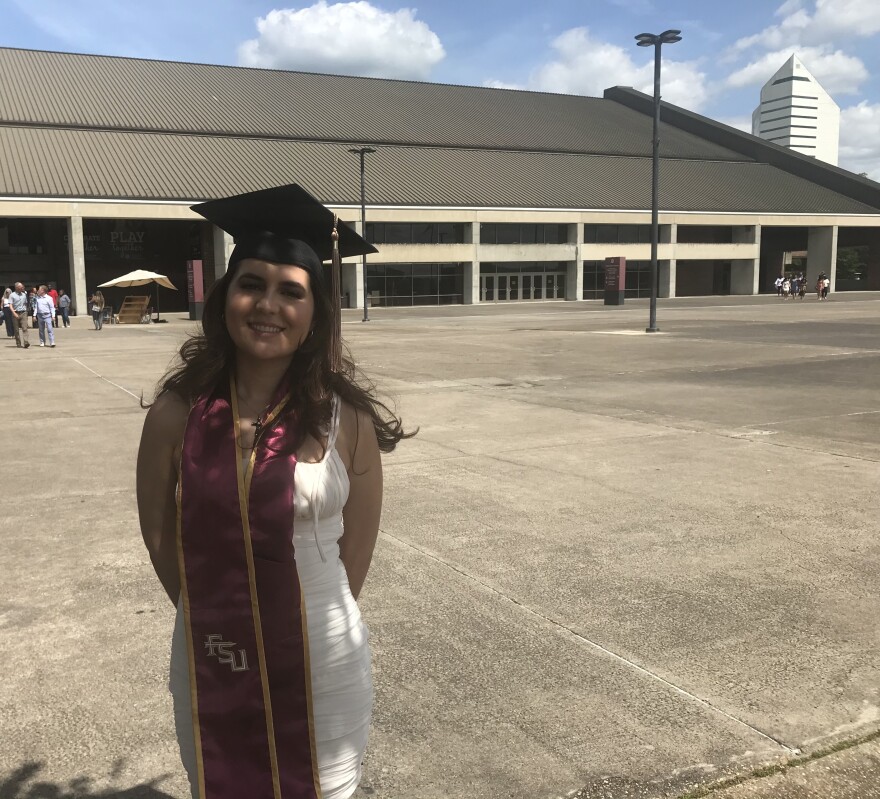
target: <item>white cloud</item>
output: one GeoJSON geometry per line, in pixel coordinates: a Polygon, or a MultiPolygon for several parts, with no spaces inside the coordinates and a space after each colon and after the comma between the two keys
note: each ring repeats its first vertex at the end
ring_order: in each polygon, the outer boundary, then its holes
{"type": "MultiPolygon", "coordinates": [[[[541,91],[600,96],[604,89],[616,85],[626,85],[653,95],[653,48],[643,63],[636,63],[630,52],[619,46],[602,41],[592,36],[586,27],[567,30],[551,43],[556,56],[531,74],[527,87],[541,91]]],[[[668,47],[664,51],[661,89],[664,100],[696,110],[707,100],[706,76],[695,63],[669,60],[668,47]]]]}
{"type": "Polygon", "coordinates": [[[775,13],[782,20],[776,25],[769,26],[758,33],[738,40],[731,49],[732,55],[756,47],[771,49],[791,49],[795,46],[825,46],[832,38],[846,36],[869,37],[880,31],[880,4],[875,0],[816,0],[812,12],[806,8],[803,0],[788,0],[775,13]]]}
{"type": "Polygon", "coordinates": [[[432,68],[445,57],[445,51],[439,39],[424,22],[417,20],[413,9],[403,9],[393,12],[382,11],[364,0],[329,5],[323,0],[304,9],[275,9],[256,21],[259,37],[243,42],[239,48],[239,63],[244,66],[289,69],[323,73],[348,74],[364,76],[422,80],[427,79],[432,68]]]}
{"type": "Polygon", "coordinates": [[[874,180],[880,180],[880,103],[872,104],[864,101],[855,106],[842,109],[840,123],[840,137],[839,158],[841,166],[857,173],[865,172],[874,180]]]}
{"type": "Polygon", "coordinates": [[[825,46],[815,47],[805,46],[768,52],[728,76],[726,80],[727,85],[734,88],[739,88],[751,85],[762,85],[795,53],[830,95],[856,93],[861,83],[868,79],[868,72],[864,64],[859,58],[825,46]]]}

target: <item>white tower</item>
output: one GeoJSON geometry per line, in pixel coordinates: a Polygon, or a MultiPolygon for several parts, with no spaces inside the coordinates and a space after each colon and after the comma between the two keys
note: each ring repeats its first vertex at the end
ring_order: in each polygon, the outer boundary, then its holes
{"type": "Polygon", "coordinates": [[[752,114],[752,134],[837,166],[838,157],[840,108],[796,56],[792,55],[763,87],[760,95],[761,103],[752,114]]]}

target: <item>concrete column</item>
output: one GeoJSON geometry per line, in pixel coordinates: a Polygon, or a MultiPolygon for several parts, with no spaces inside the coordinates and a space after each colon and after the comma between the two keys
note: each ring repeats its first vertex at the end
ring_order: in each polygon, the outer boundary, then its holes
{"type": "MultiPolygon", "coordinates": [[[[736,259],[731,262],[731,277],[730,294],[735,295],[758,295],[760,286],[760,257],[753,259],[736,259]]],[[[760,253],[760,226],[736,226],[733,231],[733,243],[756,244],[756,252],[760,253]]]]}
{"type": "Polygon", "coordinates": [[[473,245],[473,257],[470,263],[465,262],[464,267],[464,295],[463,300],[464,304],[479,304],[482,300],[480,289],[480,222],[473,222],[471,225],[471,241],[473,245]]]}
{"type": "Polygon", "coordinates": [[[820,272],[825,272],[831,282],[831,292],[835,292],[838,226],[825,226],[823,227],[809,227],[808,232],[808,243],[807,272],[806,277],[808,290],[812,290],[820,272]]]}
{"type": "Polygon", "coordinates": [[[758,293],[759,285],[760,259],[736,259],[731,262],[731,274],[730,295],[754,295],[758,293]]]}
{"type": "Polygon", "coordinates": [[[214,255],[213,272],[215,281],[221,279],[227,271],[229,259],[234,248],[234,240],[228,233],[216,226],[212,226],[213,240],[213,251],[214,255]]]}
{"type": "Polygon", "coordinates": [[[565,299],[571,301],[583,299],[583,234],[584,226],[580,223],[568,225],[568,242],[575,242],[575,260],[567,263],[565,299]]]}
{"type": "MultiPolygon", "coordinates": [[[[343,294],[348,294],[351,307],[356,308],[363,308],[364,297],[363,274],[363,264],[361,259],[356,262],[352,263],[343,262],[342,266],[341,281],[343,294]]],[[[373,255],[374,259],[379,255],[373,255]]]]}
{"type": "Polygon", "coordinates": [[[83,221],[81,216],[73,216],[68,218],[67,223],[68,257],[71,292],[71,299],[77,315],[84,316],[89,315],[85,265],[85,248],[83,230],[83,221]]]}
{"type": "Polygon", "coordinates": [[[676,260],[658,260],[659,284],[658,296],[661,298],[674,298],[676,295],[676,260]]]}

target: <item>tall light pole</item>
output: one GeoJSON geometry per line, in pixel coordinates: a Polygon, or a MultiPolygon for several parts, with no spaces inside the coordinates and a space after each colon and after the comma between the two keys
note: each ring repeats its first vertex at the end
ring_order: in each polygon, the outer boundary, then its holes
{"type": "Polygon", "coordinates": [[[637,44],[642,47],[655,46],[654,79],[654,91],[653,104],[654,108],[652,154],[652,222],[651,251],[651,284],[649,325],[645,331],[650,333],[659,332],[656,322],[658,283],[659,201],[658,195],[659,181],[659,138],[660,102],[661,48],[663,44],[671,44],[681,40],[680,30],[668,30],[658,35],[643,33],[636,36],[637,44]]]}
{"type": "MultiPolygon", "coordinates": [[[[366,240],[365,187],[365,155],[371,153],[376,153],[375,149],[367,146],[363,146],[358,148],[350,148],[349,153],[359,154],[360,164],[360,185],[361,207],[361,234],[366,240]]],[[[368,310],[367,275],[367,256],[365,252],[362,256],[363,308],[363,322],[369,321],[368,310]]]]}

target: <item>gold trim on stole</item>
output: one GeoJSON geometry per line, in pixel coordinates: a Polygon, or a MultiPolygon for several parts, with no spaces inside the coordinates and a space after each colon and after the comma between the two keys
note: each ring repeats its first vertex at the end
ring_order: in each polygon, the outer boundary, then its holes
{"type": "Polygon", "coordinates": [[[273,788],[275,799],[282,799],[274,731],[274,725],[266,666],[266,662],[258,599],[255,581],[255,571],[249,523],[248,504],[248,497],[256,454],[256,439],[245,474],[242,469],[242,450],[240,436],[241,432],[235,381],[234,376],[230,375],[231,406],[234,423],[234,434],[236,454],[236,468],[240,509],[248,572],[252,612],[254,624],[266,720],[273,788]]]}
{"type": "MultiPolygon", "coordinates": [[[[205,797],[206,793],[204,768],[198,711],[198,701],[193,640],[191,626],[191,613],[188,594],[182,536],[182,468],[183,450],[178,465],[178,480],[176,494],[176,530],[178,561],[178,569],[180,574],[181,590],[181,597],[183,601],[185,634],[187,649],[192,722],[197,771],[198,788],[200,797],[205,797]]],[[[185,427],[184,438],[186,434],[185,427]]]]}
{"type": "MultiPolygon", "coordinates": [[[[314,719],[311,672],[309,638],[308,631],[306,606],[305,599],[300,588],[301,613],[304,647],[305,682],[310,748],[314,786],[317,799],[322,799],[319,768],[317,756],[316,732],[314,719]]],[[[297,572],[294,577],[299,580],[297,572]]]]}

